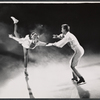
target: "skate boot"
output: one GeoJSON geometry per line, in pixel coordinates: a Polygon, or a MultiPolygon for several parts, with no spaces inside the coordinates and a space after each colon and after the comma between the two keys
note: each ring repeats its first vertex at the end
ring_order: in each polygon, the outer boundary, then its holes
{"type": "Polygon", "coordinates": [[[78,79],[76,78],[72,78],[73,81],[78,81],[78,79]]]}
{"type": "Polygon", "coordinates": [[[78,80],[77,76],[72,72],[73,77],[72,80],[73,81],[77,82],[78,80]]]}
{"type": "Polygon", "coordinates": [[[18,23],[20,21],[15,18],[16,17],[11,16],[12,21],[13,19],[14,24],[18,23]]]}
{"type": "Polygon", "coordinates": [[[77,85],[81,85],[86,84],[86,83],[83,77],[80,77],[78,83],[77,81],[77,85]]]}

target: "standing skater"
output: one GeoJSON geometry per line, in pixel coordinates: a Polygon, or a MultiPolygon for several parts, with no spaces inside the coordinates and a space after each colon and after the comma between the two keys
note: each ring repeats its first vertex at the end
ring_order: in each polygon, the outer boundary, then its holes
{"type": "Polygon", "coordinates": [[[24,61],[25,73],[27,77],[28,75],[27,70],[28,56],[28,51],[29,49],[33,49],[38,46],[46,46],[47,43],[43,42],[39,40],[39,35],[37,33],[33,32],[31,34],[27,35],[23,38],[20,38],[18,33],[17,32],[17,23],[20,21],[18,20],[14,17],[12,15],[11,19],[13,20],[14,26],[14,35],[16,36],[14,36],[10,34],[9,37],[10,38],[11,38],[17,41],[18,43],[19,41],[19,45],[20,43],[23,47],[24,57],[24,61]]]}
{"type": "Polygon", "coordinates": [[[54,46],[62,48],[62,47],[68,43],[70,44],[71,49],[75,50],[74,51],[74,54],[71,61],[71,66],[73,73],[72,71],[73,76],[72,80],[77,82],[77,84],[81,84],[86,82],[85,81],[81,74],[77,71],[75,67],[76,67],[80,59],[83,55],[84,53],[84,49],[83,48],[79,43],[76,37],[71,33],[70,32],[70,27],[66,24],[62,24],[61,28],[61,32],[63,32],[59,35],[53,35],[53,38],[58,38],[62,40],[59,41],[54,43],[50,43],[45,46],[54,46]],[[79,82],[78,80],[79,77],[79,82]]]}

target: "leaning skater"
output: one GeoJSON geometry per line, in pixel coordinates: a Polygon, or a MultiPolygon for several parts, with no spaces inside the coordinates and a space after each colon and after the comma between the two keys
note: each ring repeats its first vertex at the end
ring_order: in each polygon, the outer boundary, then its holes
{"type": "MultiPolygon", "coordinates": [[[[19,33],[17,33],[17,23],[20,21],[18,20],[14,17],[12,15],[11,19],[13,20],[14,26],[14,35],[15,35],[14,37],[11,33],[9,36],[9,38],[11,38],[15,40],[20,44],[23,46],[24,56],[24,65],[25,69],[25,73],[28,77],[27,69],[28,59],[28,53],[29,49],[35,49],[35,47],[40,46],[46,46],[47,43],[43,42],[39,40],[39,34],[35,33],[37,32],[32,32],[32,33],[27,35],[23,38],[21,38],[19,37],[19,33]]],[[[41,26],[42,28],[42,25],[41,26]]]]}
{"type": "Polygon", "coordinates": [[[63,32],[59,35],[53,35],[53,38],[58,38],[62,40],[59,41],[54,43],[50,43],[45,46],[55,46],[61,48],[68,43],[69,43],[71,48],[74,52],[73,56],[71,60],[71,65],[72,73],[73,77],[72,80],[77,82],[77,84],[84,84],[85,82],[85,81],[82,75],[77,71],[76,66],[77,66],[79,61],[83,55],[84,54],[84,50],[82,46],[80,44],[77,39],[70,31],[70,26],[69,28],[68,24],[62,24],[61,28],[61,32],[63,32]]]}

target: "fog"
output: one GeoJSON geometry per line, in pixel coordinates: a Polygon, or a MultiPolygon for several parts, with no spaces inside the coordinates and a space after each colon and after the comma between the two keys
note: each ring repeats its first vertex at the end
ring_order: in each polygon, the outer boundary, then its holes
{"type": "Polygon", "coordinates": [[[33,94],[35,98],[100,98],[100,94],[99,96],[100,91],[99,87],[100,87],[100,76],[99,72],[100,68],[99,69],[100,63],[100,56],[99,35],[100,31],[99,24],[100,13],[98,13],[100,10],[99,4],[66,4],[56,5],[48,4],[50,5],[41,4],[43,5],[33,4],[0,4],[0,60],[0,98],[29,98],[28,92],[27,88],[24,74],[23,55],[23,50],[22,46],[12,39],[11,40],[8,36],[9,34],[13,34],[13,23],[11,19],[10,18],[11,16],[15,16],[19,21],[18,26],[18,30],[19,34],[23,37],[27,34],[28,34],[33,30],[38,32],[39,33],[38,27],[35,27],[42,23],[43,25],[43,32],[40,36],[40,40],[46,42],[46,43],[51,42],[55,42],[59,40],[52,39],[52,35],[55,34],[60,34],[60,27],[62,23],[68,23],[71,27],[71,31],[78,39],[80,43],[83,47],[85,49],[85,53],[81,60],[80,61],[77,67],[76,67],[79,71],[84,77],[87,83],[85,85],[79,86],[78,86],[71,81],[72,75],[71,76],[70,60],[74,52],[66,45],[62,48],[58,48],[53,46],[51,47],[37,47],[33,50],[29,50],[29,61],[28,66],[29,80],[29,84],[32,90],[33,94]],[[66,10],[67,13],[65,13],[65,8],[66,10]]]}

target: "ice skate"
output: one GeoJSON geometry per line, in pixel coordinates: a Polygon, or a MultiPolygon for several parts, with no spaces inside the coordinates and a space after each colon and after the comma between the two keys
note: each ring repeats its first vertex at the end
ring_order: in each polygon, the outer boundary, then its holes
{"type": "Polygon", "coordinates": [[[77,85],[81,85],[86,84],[86,83],[83,77],[80,77],[80,79],[77,83],[77,85]]]}
{"type": "Polygon", "coordinates": [[[78,79],[76,78],[72,78],[72,81],[74,81],[78,82],[78,79]]]}
{"type": "Polygon", "coordinates": [[[20,21],[15,18],[16,17],[11,16],[12,21],[13,19],[14,24],[18,23],[20,21]]]}
{"type": "Polygon", "coordinates": [[[72,74],[73,76],[72,81],[77,82],[78,82],[78,79],[74,73],[73,71],[72,74]]]}

